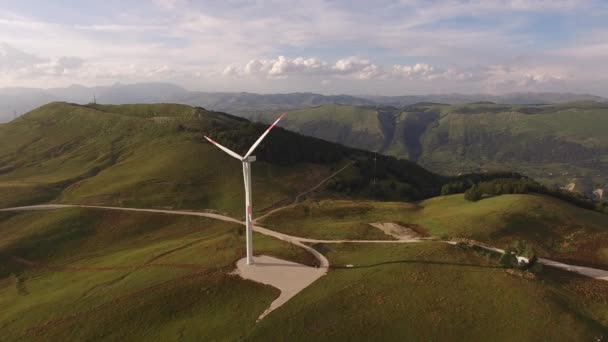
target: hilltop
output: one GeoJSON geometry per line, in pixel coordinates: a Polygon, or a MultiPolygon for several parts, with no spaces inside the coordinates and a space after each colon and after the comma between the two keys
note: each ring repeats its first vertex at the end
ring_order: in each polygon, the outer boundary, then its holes
{"type": "MultiPolygon", "coordinates": [[[[233,214],[242,212],[242,178],[240,164],[205,141],[202,136],[207,134],[235,151],[245,151],[267,126],[230,115],[183,105],[162,104],[148,105],[78,105],[58,102],[43,106],[7,124],[0,125],[0,203],[1,207],[51,201],[58,202],[195,209],[214,209],[233,214]]],[[[293,201],[294,196],[351,161],[356,161],[350,172],[363,181],[356,188],[364,195],[369,182],[360,176],[370,164],[373,154],[290,132],[279,128],[255,151],[259,161],[253,164],[253,194],[256,199],[254,210],[263,210],[282,203],[293,201]]],[[[382,156],[378,159],[393,166],[389,173],[396,183],[395,197],[429,196],[439,191],[444,178],[427,171],[414,163],[382,156]]],[[[368,170],[364,177],[371,177],[368,170]]]]}

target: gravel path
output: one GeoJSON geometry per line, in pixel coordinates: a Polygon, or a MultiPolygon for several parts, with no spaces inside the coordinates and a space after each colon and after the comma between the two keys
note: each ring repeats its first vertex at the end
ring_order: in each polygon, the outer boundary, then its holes
{"type": "MultiPolygon", "coordinates": [[[[300,247],[313,254],[319,262],[319,267],[315,268],[267,256],[259,256],[254,259],[256,263],[252,266],[247,266],[244,259],[238,260],[235,272],[245,279],[249,279],[278,288],[281,292],[280,296],[261,314],[258,320],[262,319],[271,312],[282,305],[305,288],[326,274],[330,265],[329,260],[322,254],[307,244],[324,243],[322,244],[347,243],[413,243],[425,240],[425,238],[418,238],[395,240],[327,240],[307,238],[289,235],[271,230],[254,224],[253,230],[258,233],[273,237],[300,247]]],[[[146,209],[140,208],[126,208],[106,206],[73,205],[67,204],[45,204],[2,209],[0,211],[27,211],[50,210],[75,207],[97,209],[155,213],[205,217],[245,225],[245,222],[223,215],[211,213],[179,210],[146,209]]],[[[547,259],[542,258],[538,261],[545,265],[561,269],[600,280],[608,281],[608,271],[604,270],[561,263],[547,259]]],[[[490,247],[484,247],[491,250],[504,253],[501,249],[490,247]]],[[[285,208],[279,208],[272,211],[275,212],[285,208]]]]}

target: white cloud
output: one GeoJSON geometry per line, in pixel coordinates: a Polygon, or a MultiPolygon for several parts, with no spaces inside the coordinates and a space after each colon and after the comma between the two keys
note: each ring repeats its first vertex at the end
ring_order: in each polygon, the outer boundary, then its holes
{"type": "Polygon", "coordinates": [[[50,84],[84,83],[92,86],[98,82],[164,80],[209,90],[221,83],[228,90],[266,91],[272,89],[299,89],[324,85],[329,92],[387,93],[423,89],[434,91],[482,91],[490,88],[509,90],[546,87],[575,81],[579,84],[600,83],[593,89],[608,89],[605,61],[608,56],[606,15],[608,6],[600,0],[457,0],[437,1],[415,0],[381,0],[376,3],[314,0],[201,2],[174,0],[155,0],[152,4],[132,6],[129,2],[109,13],[93,13],[84,21],[73,23],[65,19],[9,12],[8,5],[0,9],[0,43],[0,68],[2,85],[39,85],[41,76],[50,84]],[[569,19],[586,18],[585,25],[574,25],[565,19],[563,26],[572,28],[569,39],[536,37],[532,31],[539,28],[534,16],[542,15],[542,26],[551,20],[558,21],[567,15],[569,19]]]}

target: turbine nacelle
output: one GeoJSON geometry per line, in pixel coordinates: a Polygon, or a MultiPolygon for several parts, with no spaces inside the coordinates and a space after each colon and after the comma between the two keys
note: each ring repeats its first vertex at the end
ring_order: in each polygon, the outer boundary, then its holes
{"type": "Polygon", "coordinates": [[[276,125],[285,115],[283,112],[264,133],[257,139],[244,156],[242,156],[222,145],[216,142],[210,138],[206,136],[204,136],[207,140],[225,152],[229,155],[244,162],[252,162],[256,160],[255,156],[251,156],[251,155],[266,136],[276,125]]]}

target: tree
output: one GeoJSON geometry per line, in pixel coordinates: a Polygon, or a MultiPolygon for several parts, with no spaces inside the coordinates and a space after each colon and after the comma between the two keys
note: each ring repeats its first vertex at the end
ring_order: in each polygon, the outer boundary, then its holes
{"type": "Polygon", "coordinates": [[[481,198],[482,197],[481,192],[478,186],[476,185],[474,185],[465,192],[464,196],[465,200],[470,201],[479,201],[481,198]]]}

